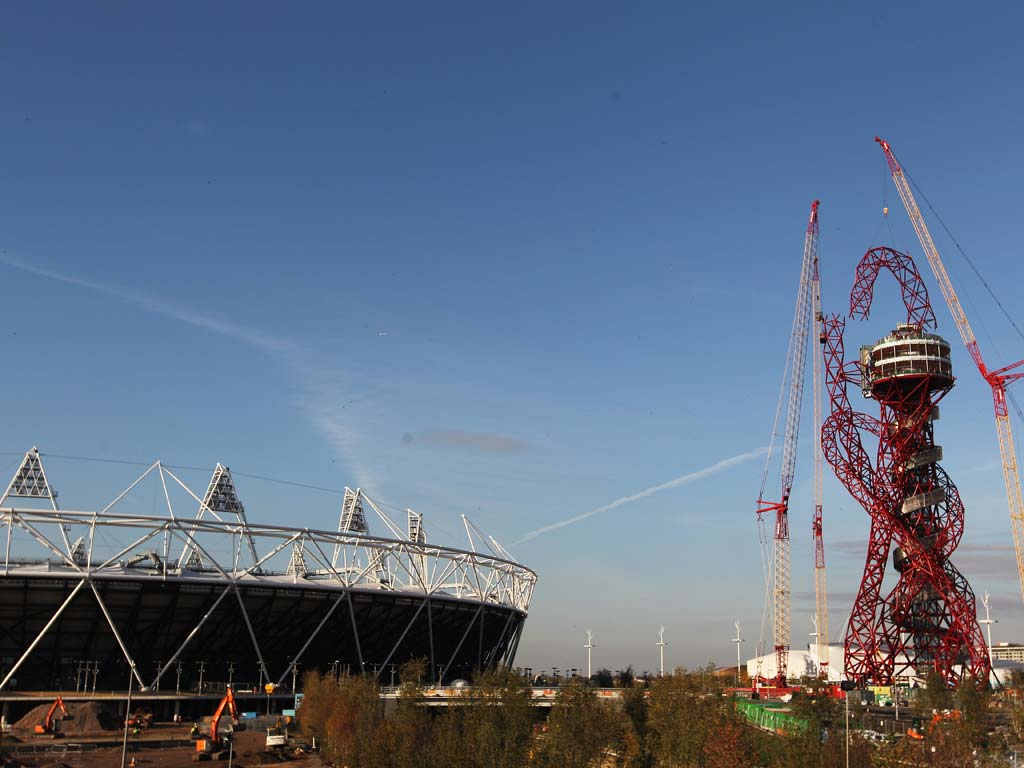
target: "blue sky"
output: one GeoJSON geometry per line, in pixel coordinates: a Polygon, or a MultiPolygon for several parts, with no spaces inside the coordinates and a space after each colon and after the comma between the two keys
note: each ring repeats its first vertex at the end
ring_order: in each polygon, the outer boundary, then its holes
{"type": "MultiPolygon", "coordinates": [[[[886,137],[1019,321],[1020,266],[1017,219],[1022,151],[1020,8],[936,3],[849,6],[566,3],[369,5],[240,3],[155,5],[38,3],[1,9],[0,238],[8,347],[2,451],[41,446],[66,505],[101,504],[131,479],[132,467],[56,458],[92,456],[207,467],[220,460],[239,471],[326,486],[361,485],[389,503],[423,511],[432,540],[458,544],[461,512],[511,548],[542,577],[518,661],[534,666],[582,666],[586,627],[595,630],[595,665],[655,667],[658,624],[666,624],[667,664],[729,662],[734,618],[752,641],[758,632],[762,583],[753,509],[770,428],[788,335],[808,205],[820,197],[825,308],[843,311],[854,265],[869,244],[920,251],[872,137],[886,137]],[[692,479],[522,542],[528,533],[695,472],[692,479]]],[[[945,307],[938,306],[939,330],[952,340],[959,379],[936,432],[967,505],[967,533],[956,561],[979,592],[992,591],[998,638],[1024,640],[989,394],[964,355],[945,307]]],[[[834,635],[839,633],[861,568],[868,518],[827,475],[826,524],[834,635]]],[[[330,527],[337,522],[337,495],[249,479],[239,485],[252,519],[330,527]]],[[[938,242],[993,364],[1024,357],[1024,348],[945,238],[938,242]]],[[[810,443],[805,440],[794,503],[794,645],[810,630],[810,443]]],[[[900,315],[896,290],[879,288],[872,322],[850,326],[848,348],[879,338],[900,315]]]]}

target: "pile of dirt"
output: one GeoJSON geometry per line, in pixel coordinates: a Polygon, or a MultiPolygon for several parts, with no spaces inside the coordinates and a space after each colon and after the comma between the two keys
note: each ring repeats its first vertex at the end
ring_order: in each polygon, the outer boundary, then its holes
{"type": "MultiPolygon", "coordinates": [[[[78,735],[116,730],[121,728],[120,718],[101,704],[93,702],[67,704],[69,719],[63,719],[59,709],[54,716],[54,723],[57,730],[66,735],[78,735]]],[[[13,725],[13,731],[23,733],[32,733],[36,725],[42,724],[52,703],[47,703],[36,706],[13,725]]]]}

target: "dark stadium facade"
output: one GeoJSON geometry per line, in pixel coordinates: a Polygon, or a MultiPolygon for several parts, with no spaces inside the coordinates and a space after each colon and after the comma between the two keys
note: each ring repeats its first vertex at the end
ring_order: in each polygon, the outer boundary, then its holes
{"type": "Polygon", "coordinates": [[[167,501],[167,517],[140,516],[119,511],[127,492],[102,511],[59,510],[35,448],[26,457],[0,502],[0,546],[6,546],[0,583],[0,695],[38,691],[125,691],[130,678],[135,692],[182,694],[221,689],[228,683],[244,690],[291,690],[305,670],[373,674],[384,686],[392,683],[396,669],[411,658],[425,661],[429,682],[440,684],[513,662],[537,577],[466,519],[467,549],[428,545],[422,517],[408,509],[403,530],[362,492],[345,489],[338,531],[249,524],[227,468],[219,465],[202,499],[165,466],[154,463],[128,490],[145,481],[158,482],[167,501]],[[169,487],[197,504],[186,517],[175,514],[169,487]],[[389,536],[371,536],[364,509],[378,514],[389,536]],[[23,507],[10,504],[15,499],[32,499],[23,507]]]}

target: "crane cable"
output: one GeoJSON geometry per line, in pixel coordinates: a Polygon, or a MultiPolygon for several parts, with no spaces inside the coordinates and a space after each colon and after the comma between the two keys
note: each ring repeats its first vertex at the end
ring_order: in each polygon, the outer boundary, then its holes
{"type": "MultiPolygon", "coordinates": [[[[931,213],[950,239],[958,251],[1019,337],[1024,341],[1024,332],[1014,319],[975,264],[965,251],[930,201],[927,196],[911,175],[904,164],[897,157],[897,163],[904,174],[925,203],[931,213]]],[[[1006,394],[1022,423],[1024,423],[1024,413],[1013,392],[1007,389],[1006,394]]]]}

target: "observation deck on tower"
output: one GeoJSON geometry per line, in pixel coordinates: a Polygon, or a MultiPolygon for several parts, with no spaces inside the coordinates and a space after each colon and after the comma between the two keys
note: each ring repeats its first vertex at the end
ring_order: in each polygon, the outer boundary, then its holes
{"type": "Polygon", "coordinates": [[[954,382],[949,343],[939,335],[925,332],[911,324],[899,324],[895,330],[872,346],[860,347],[860,364],[862,375],[861,387],[865,397],[883,402],[900,400],[910,391],[915,390],[923,384],[927,387],[927,391],[938,391],[951,388],[954,382]]]}

